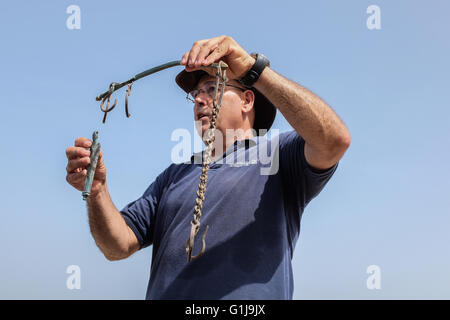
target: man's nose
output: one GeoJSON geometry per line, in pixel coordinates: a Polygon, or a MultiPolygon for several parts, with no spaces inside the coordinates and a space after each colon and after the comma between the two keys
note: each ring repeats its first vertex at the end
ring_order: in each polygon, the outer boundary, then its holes
{"type": "Polygon", "coordinates": [[[206,93],[202,92],[198,94],[195,99],[195,104],[200,106],[204,106],[208,104],[209,98],[209,97],[206,93]]]}

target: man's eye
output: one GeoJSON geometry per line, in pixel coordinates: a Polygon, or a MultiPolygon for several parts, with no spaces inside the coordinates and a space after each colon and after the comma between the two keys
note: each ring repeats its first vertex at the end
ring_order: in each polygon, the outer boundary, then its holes
{"type": "Polygon", "coordinates": [[[207,91],[209,95],[210,95],[214,94],[215,90],[215,86],[212,86],[208,88],[207,91]]]}

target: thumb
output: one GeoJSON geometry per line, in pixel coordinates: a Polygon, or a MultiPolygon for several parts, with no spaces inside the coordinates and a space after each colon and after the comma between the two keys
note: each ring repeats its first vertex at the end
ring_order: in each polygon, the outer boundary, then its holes
{"type": "Polygon", "coordinates": [[[97,168],[103,168],[105,167],[103,159],[103,152],[101,149],[100,151],[97,163],[97,168]]]}

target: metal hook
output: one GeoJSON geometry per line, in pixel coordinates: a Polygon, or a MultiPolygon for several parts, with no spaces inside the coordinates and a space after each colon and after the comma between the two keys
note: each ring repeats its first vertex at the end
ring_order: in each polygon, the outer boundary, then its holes
{"type": "Polygon", "coordinates": [[[128,98],[130,94],[133,82],[130,82],[132,83],[128,84],[128,89],[126,90],[125,105],[126,116],[129,117],[130,117],[130,115],[128,111],[128,98]]]}
{"type": "Polygon", "coordinates": [[[196,255],[192,255],[193,250],[194,246],[194,240],[199,230],[200,226],[200,224],[194,224],[191,220],[191,231],[190,236],[186,243],[186,253],[188,257],[188,262],[195,259],[199,257],[205,252],[206,246],[206,242],[205,240],[206,234],[209,228],[209,225],[207,225],[204,232],[202,236],[202,248],[198,254],[196,255]]]}
{"type": "Polygon", "coordinates": [[[101,111],[104,112],[103,123],[105,123],[106,119],[107,113],[113,110],[117,104],[117,97],[115,100],[112,106],[110,107],[109,108],[110,103],[111,95],[114,91],[115,83],[111,83],[107,94],[104,96],[100,105],[101,111]],[[107,102],[106,108],[103,108],[103,105],[106,100],[107,102]]]}

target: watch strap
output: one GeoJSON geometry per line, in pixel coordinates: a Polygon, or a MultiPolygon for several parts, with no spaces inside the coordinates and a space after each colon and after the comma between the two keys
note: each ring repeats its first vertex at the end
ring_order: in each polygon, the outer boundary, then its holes
{"type": "Polygon", "coordinates": [[[270,65],[270,62],[264,55],[256,53],[258,54],[252,54],[252,56],[254,56],[256,60],[251,69],[242,78],[238,80],[242,85],[248,88],[251,88],[257,81],[265,68],[265,67],[270,65]]]}

